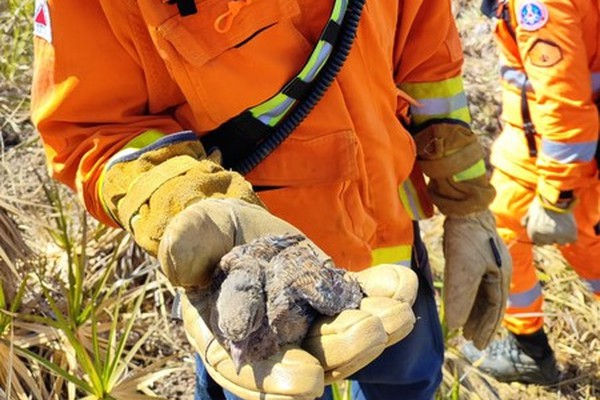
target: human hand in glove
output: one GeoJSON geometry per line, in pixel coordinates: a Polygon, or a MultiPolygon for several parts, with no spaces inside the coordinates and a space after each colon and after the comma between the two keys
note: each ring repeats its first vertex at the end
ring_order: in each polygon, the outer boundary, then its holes
{"type": "Polygon", "coordinates": [[[443,250],[445,258],[444,287],[444,308],[447,325],[451,329],[463,327],[463,334],[466,339],[472,340],[477,348],[482,349],[488,345],[502,320],[509,290],[512,268],[511,258],[505,245],[496,232],[495,219],[489,210],[463,216],[448,216],[444,223],[444,231],[443,250]]]}
{"type": "Polygon", "coordinates": [[[526,215],[523,222],[526,227],[528,235],[535,244],[540,245],[557,244],[562,245],[575,242],[577,239],[577,225],[572,210],[575,203],[574,198],[563,204],[552,204],[537,194],[532,202],[526,215]]]}
{"type": "Polygon", "coordinates": [[[416,134],[415,139],[417,146],[419,166],[429,178],[428,191],[432,200],[445,216],[443,249],[445,258],[444,287],[444,308],[447,325],[451,330],[462,327],[465,338],[473,340],[475,346],[482,349],[489,343],[501,322],[507,299],[512,269],[512,262],[506,246],[497,234],[495,220],[488,207],[496,194],[486,175],[482,149],[475,136],[465,123],[432,122],[416,134]]]}
{"type": "Polygon", "coordinates": [[[326,383],[345,378],[373,360],[388,346],[402,339],[412,330],[415,320],[411,307],[417,292],[417,278],[409,268],[385,265],[356,274],[366,295],[358,310],[345,310],[337,316],[318,319],[311,328],[301,348],[290,347],[265,360],[242,367],[238,376],[230,356],[215,339],[207,324],[206,288],[210,285],[213,271],[220,258],[235,246],[268,234],[297,233],[296,228],[266,211],[249,183],[239,174],[225,170],[213,159],[209,158],[193,133],[183,132],[161,137],[148,143],[147,136],[134,140],[128,150],[114,156],[106,168],[100,191],[108,212],[118,223],[132,234],[138,244],[152,255],[157,255],[165,273],[173,284],[186,290],[182,302],[186,333],[204,361],[211,376],[224,388],[244,398],[269,400],[315,398],[321,394],[326,383]]]}
{"type": "Polygon", "coordinates": [[[182,309],[186,331],[191,342],[202,357],[208,371],[219,384],[240,397],[252,399],[267,395],[267,399],[300,398],[313,398],[320,395],[325,384],[345,378],[371,362],[388,346],[401,340],[412,330],[415,320],[411,307],[416,295],[417,279],[413,271],[404,267],[392,265],[382,265],[355,274],[366,295],[357,310],[346,310],[336,316],[318,318],[309,331],[301,347],[290,345],[272,357],[243,366],[238,373],[232,359],[216,340],[207,323],[210,309],[202,289],[209,284],[215,264],[212,260],[221,258],[231,248],[267,234],[300,233],[295,227],[269,213],[261,207],[234,199],[206,199],[192,205],[172,219],[165,231],[158,254],[162,266],[171,281],[186,289],[187,300],[183,300],[182,309]]]}

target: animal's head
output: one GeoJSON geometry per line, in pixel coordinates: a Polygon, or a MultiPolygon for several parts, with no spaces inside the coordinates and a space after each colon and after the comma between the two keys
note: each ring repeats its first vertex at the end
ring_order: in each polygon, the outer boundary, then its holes
{"type": "Polygon", "coordinates": [[[231,272],[223,282],[217,299],[218,325],[222,335],[230,344],[230,352],[237,370],[247,361],[247,348],[253,334],[259,330],[265,317],[266,309],[262,278],[253,268],[246,270],[236,270],[231,272]]]}

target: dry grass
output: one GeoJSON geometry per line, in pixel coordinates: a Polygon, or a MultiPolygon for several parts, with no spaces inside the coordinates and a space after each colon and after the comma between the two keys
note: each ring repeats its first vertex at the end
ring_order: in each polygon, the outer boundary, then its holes
{"type": "MultiPolygon", "coordinates": [[[[33,3],[8,0],[0,5],[0,100],[0,316],[0,399],[58,399],[83,398],[88,395],[82,388],[103,377],[97,371],[106,371],[105,360],[122,348],[114,368],[114,378],[98,398],[131,398],[156,395],[171,399],[192,399],[193,367],[191,352],[179,323],[168,318],[174,291],[155,267],[122,233],[99,226],[87,218],[73,196],[62,188],[53,186],[46,175],[41,146],[28,119],[28,98],[31,54],[29,26],[33,3]],[[31,355],[53,363],[44,366],[31,355]]],[[[550,339],[567,374],[567,380],[554,388],[499,383],[468,366],[456,350],[459,339],[449,338],[444,383],[438,398],[467,399],[598,399],[600,375],[600,310],[572,271],[554,250],[543,248],[536,256],[547,295],[545,310],[550,339]]],[[[498,132],[497,118],[499,106],[497,67],[489,21],[480,16],[474,1],[456,2],[455,13],[458,19],[467,58],[465,77],[475,128],[486,147],[498,132]]],[[[441,220],[438,216],[424,225],[424,236],[429,248],[438,283],[443,263],[441,252],[441,220]]]]}

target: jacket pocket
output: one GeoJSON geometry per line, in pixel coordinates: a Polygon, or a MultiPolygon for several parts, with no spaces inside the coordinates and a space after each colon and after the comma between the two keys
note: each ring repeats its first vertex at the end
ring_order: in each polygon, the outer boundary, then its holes
{"type": "Polygon", "coordinates": [[[228,11],[228,2],[221,0],[208,0],[198,4],[198,13],[184,17],[175,15],[158,25],[156,44],[172,75],[182,89],[195,114],[198,129],[202,131],[212,130],[222,123],[246,109],[261,103],[275,94],[299,71],[311,52],[311,46],[293,24],[292,19],[301,13],[297,0],[274,0],[266,1],[256,0],[241,7],[239,13],[230,19],[231,24],[228,30],[218,29],[217,24],[222,28],[228,11]]]}
{"type": "Polygon", "coordinates": [[[292,135],[286,140],[270,155],[248,174],[248,180],[258,186],[304,186],[354,180],[358,178],[357,154],[358,146],[354,133],[350,131],[339,131],[323,134],[317,134],[307,137],[292,135]]]}

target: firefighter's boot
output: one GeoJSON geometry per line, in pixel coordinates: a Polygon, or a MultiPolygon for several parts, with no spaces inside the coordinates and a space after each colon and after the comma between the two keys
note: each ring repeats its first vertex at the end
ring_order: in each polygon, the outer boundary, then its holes
{"type": "Polygon", "coordinates": [[[494,341],[485,350],[479,350],[470,342],[466,343],[461,350],[464,356],[478,369],[492,376],[499,381],[506,382],[515,382],[530,383],[542,385],[550,385],[555,384],[559,381],[560,373],[557,366],[553,351],[550,346],[546,335],[543,329],[532,334],[526,335],[519,335],[510,333],[503,339],[494,341]]]}

